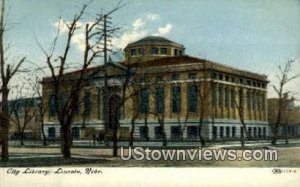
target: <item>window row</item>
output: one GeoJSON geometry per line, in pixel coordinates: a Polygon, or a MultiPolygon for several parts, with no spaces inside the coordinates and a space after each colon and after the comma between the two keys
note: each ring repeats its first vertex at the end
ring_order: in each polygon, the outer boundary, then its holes
{"type": "MultiPolygon", "coordinates": [[[[85,92],[82,102],[78,101],[74,103],[73,110],[75,115],[79,115],[80,113],[80,107],[83,103],[83,109],[82,114],[86,116],[90,115],[92,110],[91,92],[85,92]]],[[[56,102],[59,102],[60,104],[60,109],[62,110],[66,107],[67,99],[64,95],[61,95],[57,100],[59,100],[60,101],[56,101],[56,98],[55,95],[50,95],[49,100],[49,105],[48,103],[49,109],[49,116],[53,116],[57,114],[56,102]]]]}
{"type": "MultiPolygon", "coordinates": [[[[232,138],[245,137],[245,134],[244,127],[239,127],[239,129],[236,127],[225,126],[221,126],[217,127],[218,126],[213,126],[213,139],[222,138],[232,138]],[[237,134],[237,130],[239,130],[239,137],[237,134]]],[[[266,138],[267,134],[267,128],[265,127],[247,127],[248,131],[247,132],[249,136],[249,138],[266,138]]]]}
{"type": "Polygon", "coordinates": [[[234,83],[238,83],[244,85],[256,87],[261,88],[266,88],[266,84],[261,82],[247,79],[243,78],[240,78],[223,74],[224,73],[212,73],[211,76],[212,79],[217,80],[225,81],[234,83]]]}
{"type": "MultiPolygon", "coordinates": [[[[179,86],[173,86],[171,89],[171,108],[173,113],[179,113],[181,110],[181,87],[179,86]]],[[[158,113],[164,113],[165,109],[165,88],[163,87],[157,87],[155,91],[155,112],[158,113]]],[[[187,95],[188,103],[187,101],[189,113],[190,112],[196,112],[197,110],[198,96],[198,90],[197,86],[189,86],[188,89],[188,97],[187,95]]],[[[140,112],[143,113],[148,113],[149,111],[149,98],[150,94],[148,88],[143,88],[140,93],[140,112]]]]}
{"type": "MultiPolygon", "coordinates": [[[[212,93],[212,100],[213,106],[215,106],[224,107],[222,106],[234,108],[237,107],[242,107],[243,109],[243,102],[244,98],[243,89],[240,89],[238,92],[233,88],[218,86],[217,88],[214,84],[212,87],[211,95],[212,93]],[[236,97],[238,93],[238,99],[237,101],[236,97]]],[[[264,94],[260,93],[257,93],[248,91],[246,96],[247,104],[247,109],[250,110],[264,110],[265,108],[265,101],[264,94]]]]}
{"type": "MultiPolygon", "coordinates": [[[[152,47],[150,51],[150,54],[155,55],[165,55],[169,54],[169,50],[171,49],[163,47],[160,48],[156,47],[152,47]]],[[[132,48],[130,51],[130,55],[133,56],[141,56],[146,54],[144,48],[132,48]]],[[[183,54],[182,50],[177,49],[173,49],[173,55],[176,56],[181,56],[183,54]]]]}
{"type": "MultiPolygon", "coordinates": [[[[170,126],[170,131],[171,139],[174,140],[178,140],[182,139],[182,135],[181,128],[180,126],[172,126],[171,128],[170,126]]],[[[197,139],[198,135],[198,126],[187,126],[186,131],[187,129],[187,139],[197,139]]],[[[141,126],[139,129],[139,135],[141,140],[146,140],[149,135],[149,131],[147,126],[141,126]]],[[[158,126],[154,127],[154,137],[157,141],[158,140],[162,139],[162,132],[163,134],[162,128],[161,126],[158,126]]]]}

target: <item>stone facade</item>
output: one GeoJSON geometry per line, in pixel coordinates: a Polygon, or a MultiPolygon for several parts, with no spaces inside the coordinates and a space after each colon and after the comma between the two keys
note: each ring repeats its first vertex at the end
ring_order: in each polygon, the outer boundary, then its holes
{"type": "MultiPolygon", "coordinates": [[[[105,65],[89,69],[87,74],[89,85],[82,94],[82,100],[88,91],[91,103],[91,112],[83,119],[84,106],[80,105],[78,114],[75,119],[74,127],[78,129],[73,131],[81,136],[83,120],[86,127],[92,128],[99,132],[109,129],[110,123],[110,110],[113,104],[112,98],[125,102],[120,110],[120,136],[126,136],[131,130],[134,123],[134,138],[142,140],[147,138],[158,141],[161,137],[162,123],[168,139],[175,140],[187,139],[186,140],[198,139],[199,128],[203,137],[208,140],[217,139],[238,139],[241,135],[241,118],[245,121],[252,138],[263,138],[269,136],[269,127],[267,121],[267,76],[245,71],[199,58],[184,55],[184,46],[161,37],[147,37],[136,42],[129,44],[125,49],[125,61],[120,63],[109,63],[105,65]],[[103,84],[106,78],[108,85],[103,84]]],[[[54,115],[46,118],[45,132],[50,131],[55,137],[59,136],[59,127],[54,115]]],[[[50,81],[43,81],[43,99],[48,104],[52,90],[50,81]]]]}

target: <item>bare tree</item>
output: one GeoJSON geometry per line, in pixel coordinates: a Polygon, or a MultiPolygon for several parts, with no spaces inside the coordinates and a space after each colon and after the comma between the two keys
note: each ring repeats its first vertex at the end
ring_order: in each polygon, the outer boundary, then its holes
{"type": "Polygon", "coordinates": [[[11,100],[11,112],[13,116],[12,118],[11,116],[11,121],[17,126],[18,136],[20,143],[21,146],[24,146],[25,130],[32,121],[36,115],[37,111],[36,102],[38,98],[35,97],[35,93],[29,94],[27,94],[25,88],[25,83],[21,86],[16,88],[17,93],[15,94],[16,96],[12,102],[11,100]]]}
{"type": "Polygon", "coordinates": [[[5,22],[5,0],[2,0],[1,4],[0,23],[0,68],[1,82],[0,89],[1,99],[0,121],[1,121],[0,126],[0,137],[2,146],[1,160],[6,161],[9,159],[8,146],[9,123],[10,119],[9,120],[8,102],[8,98],[10,90],[9,85],[13,77],[15,76],[23,62],[25,61],[25,57],[22,57],[21,59],[11,63],[9,58],[6,54],[9,47],[5,47],[4,35],[7,30],[5,22]]]}
{"type": "Polygon", "coordinates": [[[245,146],[246,141],[250,136],[249,132],[247,128],[247,125],[245,121],[245,117],[244,108],[245,102],[244,89],[240,86],[238,89],[238,102],[235,97],[234,100],[234,104],[238,112],[239,119],[242,125],[243,129],[243,135],[240,131],[241,135],[240,140],[242,148],[246,147],[245,146]]]}
{"type": "MultiPolygon", "coordinates": [[[[56,115],[62,130],[61,131],[61,143],[62,153],[64,158],[71,158],[71,150],[72,138],[70,129],[74,119],[78,105],[78,101],[83,88],[87,82],[85,76],[88,68],[96,57],[102,57],[103,48],[99,47],[103,40],[104,34],[103,32],[101,23],[103,22],[104,18],[116,11],[123,6],[118,3],[116,7],[107,14],[98,14],[95,20],[91,23],[86,23],[84,26],[84,39],[85,43],[83,53],[83,60],[79,67],[79,71],[68,74],[64,74],[68,66],[68,59],[70,52],[71,42],[74,37],[75,32],[79,29],[80,25],[79,23],[84,15],[88,6],[91,2],[87,4],[84,4],[80,12],[73,17],[72,22],[64,23],[67,29],[67,35],[65,45],[61,55],[54,56],[57,42],[59,38],[60,30],[60,26],[58,26],[57,35],[54,39],[50,52],[46,52],[39,42],[38,43],[46,58],[46,62],[51,72],[51,78],[48,80],[53,88],[53,94],[55,103],[56,115]],[[64,88],[67,83],[72,83],[70,88],[64,88]],[[58,70],[55,69],[58,62],[58,70]]],[[[112,35],[117,29],[112,29],[110,31],[112,35]]]]}
{"type": "Polygon", "coordinates": [[[288,84],[290,82],[298,77],[300,75],[290,75],[292,72],[292,66],[295,61],[294,59],[290,59],[292,60],[288,60],[285,64],[277,66],[279,71],[277,75],[278,85],[273,85],[273,88],[278,98],[278,108],[276,118],[276,120],[274,124],[271,124],[272,135],[272,139],[271,143],[272,145],[276,145],[278,137],[278,131],[280,124],[282,121],[284,110],[285,97],[283,97],[291,91],[288,91],[286,87],[288,84]]]}

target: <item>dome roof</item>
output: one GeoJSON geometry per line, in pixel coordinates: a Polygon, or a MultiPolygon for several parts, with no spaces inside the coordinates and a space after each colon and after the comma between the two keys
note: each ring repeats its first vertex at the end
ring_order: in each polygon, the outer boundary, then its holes
{"type": "Polygon", "coordinates": [[[168,39],[163,37],[155,36],[149,36],[145,37],[135,42],[128,44],[127,48],[128,46],[132,46],[149,45],[175,45],[179,47],[183,47],[183,45],[179,44],[168,39]]]}

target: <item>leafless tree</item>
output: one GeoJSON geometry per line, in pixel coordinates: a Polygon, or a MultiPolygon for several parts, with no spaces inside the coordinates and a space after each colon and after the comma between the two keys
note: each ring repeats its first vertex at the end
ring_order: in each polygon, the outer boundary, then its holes
{"type": "Polygon", "coordinates": [[[272,139],[271,143],[272,145],[276,145],[278,137],[278,131],[280,124],[282,121],[284,110],[285,97],[284,96],[291,92],[286,88],[287,84],[297,78],[300,75],[290,75],[292,72],[292,66],[295,61],[294,59],[290,59],[292,60],[288,60],[285,64],[277,66],[279,71],[276,77],[277,77],[278,84],[277,85],[273,85],[273,88],[278,98],[278,109],[276,117],[276,120],[274,124],[271,124],[272,135],[272,139]]]}
{"type": "MultiPolygon", "coordinates": [[[[91,1],[87,4],[84,4],[79,13],[74,15],[72,21],[65,23],[60,23],[65,25],[67,29],[67,35],[64,48],[61,54],[55,55],[56,46],[60,33],[60,26],[58,26],[57,34],[53,41],[50,52],[48,52],[43,48],[39,42],[38,43],[46,58],[46,63],[51,71],[51,77],[48,81],[50,82],[53,89],[53,94],[55,102],[56,115],[62,130],[61,131],[61,145],[62,153],[64,158],[71,158],[71,146],[72,142],[71,129],[70,129],[73,122],[81,92],[86,83],[86,71],[96,57],[102,57],[103,50],[104,49],[98,46],[101,45],[104,36],[102,28],[101,24],[106,16],[108,16],[123,6],[120,3],[112,10],[105,14],[102,13],[97,15],[97,16],[94,22],[84,24],[84,39],[85,43],[83,53],[83,59],[78,71],[71,74],[66,74],[65,71],[68,66],[68,60],[70,52],[71,43],[75,33],[80,27],[79,23],[86,12],[86,10],[91,1]],[[69,84],[71,88],[65,88],[65,84],[69,84]],[[65,98],[60,97],[64,94],[65,98]],[[58,68],[56,69],[57,65],[58,63],[58,68]]],[[[115,29],[110,29],[111,34],[115,33],[115,29]]]]}
{"type": "Polygon", "coordinates": [[[0,25],[0,70],[1,80],[0,89],[1,99],[0,122],[0,138],[2,146],[1,157],[2,161],[6,161],[9,159],[8,146],[9,123],[10,119],[9,120],[8,102],[8,98],[10,90],[9,85],[12,79],[16,74],[24,61],[25,61],[25,57],[23,57],[19,60],[18,60],[11,62],[9,57],[6,54],[10,47],[8,45],[6,48],[4,39],[7,29],[5,21],[5,5],[6,7],[5,0],[4,0],[1,1],[0,25]]]}
{"type": "Polygon", "coordinates": [[[10,118],[13,123],[17,126],[18,136],[20,143],[21,146],[24,146],[25,130],[32,121],[36,116],[37,111],[36,102],[38,98],[35,97],[35,93],[33,93],[27,94],[25,89],[25,84],[21,84],[23,85],[17,87],[14,100],[11,101],[11,109],[12,117],[10,118]]]}
{"type": "MultiPolygon", "coordinates": [[[[246,140],[249,139],[250,135],[248,129],[247,130],[247,125],[245,121],[245,116],[244,109],[245,101],[244,90],[241,85],[240,87],[239,85],[238,92],[238,102],[235,97],[234,102],[234,104],[238,112],[238,116],[243,128],[243,134],[241,134],[240,140],[242,148],[246,147],[245,146],[246,140]]],[[[241,131],[240,133],[242,133],[241,131]]]]}

